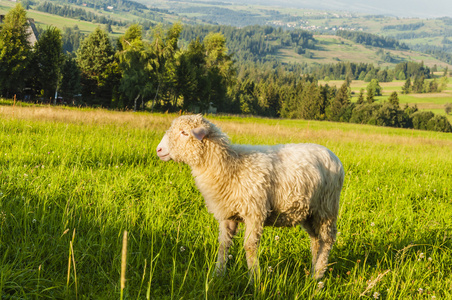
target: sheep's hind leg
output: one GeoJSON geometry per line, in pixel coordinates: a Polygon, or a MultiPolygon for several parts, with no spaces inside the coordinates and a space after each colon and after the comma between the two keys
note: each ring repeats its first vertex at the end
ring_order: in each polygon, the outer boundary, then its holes
{"type": "Polygon", "coordinates": [[[318,242],[317,257],[315,263],[313,257],[313,277],[317,280],[323,277],[327,267],[328,260],[329,254],[335,241],[337,231],[336,226],[336,220],[328,220],[320,223],[319,230],[318,239],[317,244],[318,242]]]}
{"type": "Polygon", "coordinates": [[[250,280],[252,283],[253,281],[260,282],[260,271],[258,257],[258,250],[260,238],[262,234],[263,230],[263,222],[256,220],[245,220],[246,229],[245,230],[245,236],[244,247],[246,254],[247,263],[249,272],[250,280]]]}
{"type": "Polygon", "coordinates": [[[228,259],[228,251],[232,244],[232,237],[236,234],[238,222],[231,220],[224,220],[219,222],[219,245],[218,256],[215,270],[217,275],[224,275],[226,268],[226,263],[228,259]]]}

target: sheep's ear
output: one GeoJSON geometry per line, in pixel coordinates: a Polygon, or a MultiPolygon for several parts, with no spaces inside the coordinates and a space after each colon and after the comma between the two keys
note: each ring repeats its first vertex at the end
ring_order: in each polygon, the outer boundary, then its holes
{"type": "Polygon", "coordinates": [[[207,130],[205,127],[198,127],[191,130],[191,131],[195,138],[196,138],[200,141],[204,139],[204,138],[207,134],[208,131],[207,130]]]}

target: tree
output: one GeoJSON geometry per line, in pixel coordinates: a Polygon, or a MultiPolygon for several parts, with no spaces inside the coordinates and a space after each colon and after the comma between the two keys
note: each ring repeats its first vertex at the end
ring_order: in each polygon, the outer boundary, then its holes
{"type": "Polygon", "coordinates": [[[423,75],[419,76],[416,76],[413,83],[412,90],[415,93],[420,93],[424,92],[424,82],[425,80],[423,75]]]}
{"type": "Polygon", "coordinates": [[[349,87],[345,81],[338,91],[329,108],[327,113],[328,115],[328,119],[334,121],[348,122],[351,116],[351,111],[353,107],[350,104],[349,87]]]}
{"type": "Polygon", "coordinates": [[[319,88],[315,82],[310,83],[312,84],[306,83],[302,93],[301,112],[301,118],[306,119],[317,120],[321,120],[324,115],[325,108],[323,105],[323,100],[319,88]]]}
{"type": "Polygon", "coordinates": [[[396,91],[394,91],[390,96],[388,100],[389,100],[389,103],[397,107],[399,107],[399,100],[398,95],[396,91]]]}
{"type": "Polygon", "coordinates": [[[63,64],[61,70],[61,74],[60,93],[64,99],[74,101],[76,95],[78,95],[81,91],[81,76],[80,71],[77,65],[75,60],[69,56],[65,56],[63,64]]]}
{"type": "Polygon", "coordinates": [[[382,89],[380,85],[379,84],[379,80],[377,79],[372,79],[370,83],[368,84],[367,88],[367,92],[372,91],[374,96],[381,96],[382,94],[382,89]]]}
{"type": "Polygon", "coordinates": [[[120,82],[119,90],[125,97],[122,104],[116,104],[120,107],[125,107],[134,108],[135,112],[137,109],[137,102],[141,96],[142,99],[151,96],[154,91],[154,83],[151,79],[152,75],[152,67],[150,67],[150,60],[155,58],[149,44],[144,42],[142,39],[142,27],[136,24],[129,27],[125,33],[119,40],[118,48],[122,50],[118,52],[119,66],[122,71],[122,76],[120,82]]]}
{"type": "Polygon", "coordinates": [[[440,80],[439,87],[439,91],[443,91],[447,88],[449,80],[447,76],[443,76],[440,80]]]}
{"type": "Polygon", "coordinates": [[[451,112],[452,110],[452,104],[450,103],[446,103],[445,106],[445,112],[448,116],[451,112]]]}
{"type": "Polygon", "coordinates": [[[446,116],[435,115],[435,116],[428,121],[427,126],[427,130],[437,131],[444,132],[452,132],[452,127],[446,116]]]}
{"type": "Polygon", "coordinates": [[[63,30],[62,38],[63,46],[62,46],[64,53],[72,53],[77,51],[80,46],[80,43],[84,36],[81,32],[77,25],[71,28],[69,27],[64,27],[63,30]]]}
{"type": "Polygon", "coordinates": [[[82,75],[82,89],[83,99],[88,103],[94,105],[99,105],[109,107],[111,103],[113,90],[116,85],[115,79],[117,74],[116,65],[114,58],[114,52],[107,34],[98,27],[89,35],[83,40],[76,54],[76,60],[80,68],[82,75]]]}
{"type": "Polygon", "coordinates": [[[367,93],[366,100],[368,104],[372,104],[375,100],[374,90],[372,89],[368,89],[367,93]]]}
{"type": "Polygon", "coordinates": [[[406,94],[410,93],[411,89],[411,81],[410,77],[408,77],[405,82],[403,86],[402,87],[402,93],[405,94],[406,94]]]}
{"type": "Polygon", "coordinates": [[[413,127],[414,128],[416,129],[427,130],[427,125],[430,120],[431,119],[435,116],[433,112],[429,111],[416,111],[418,112],[414,112],[411,116],[413,127]]]}
{"type": "Polygon", "coordinates": [[[18,4],[6,14],[3,25],[0,31],[0,93],[2,93],[9,97],[13,94],[22,91],[25,86],[26,79],[28,78],[27,68],[29,64],[31,56],[30,57],[31,47],[28,38],[29,36],[26,12],[20,4],[18,4]]]}
{"type": "Polygon", "coordinates": [[[360,89],[359,98],[358,96],[357,104],[363,104],[364,102],[364,89],[360,89]]]}
{"type": "Polygon", "coordinates": [[[61,66],[63,62],[62,57],[62,39],[60,30],[55,27],[49,27],[41,34],[39,40],[34,47],[33,64],[37,67],[36,80],[38,84],[38,88],[43,90],[44,99],[49,99],[55,94],[59,80],[61,66]]]}
{"type": "Polygon", "coordinates": [[[182,27],[178,22],[172,26],[164,34],[161,26],[157,26],[152,33],[152,40],[149,46],[150,51],[150,55],[147,68],[151,71],[150,75],[150,79],[156,88],[155,99],[160,108],[164,110],[173,110],[177,108],[179,96],[180,96],[176,87],[176,56],[179,54],[178,41],[182,27]]]}
{"type": "MultiPolygon", "coordinates": [[[[206,63],[206,51],[204,45],[197,39],[190,42],[187,50],[178,57],[177,64],[176,75],[177,77],[176,86],[183,99],[183,109],[193,111],[198,108],[202,111],[208,110],[209,104],[209,99],[210,83],[208,79],[208,73],[206,63]]],[[[247,106],[242,95],[243,106],[244,113],[252,113],[252,108],[247,106]]]]}
{"type": "MultiPolygon", "coordinates": [[[[226,40],[223,34],[219,33],[209,33],[205,38],[203,43],[206,51],[206,66],[208,70],[211,87],[211,94],[209,94],[209,102],[211,102],[221,110],[226,110],[229,105],[226,100],[227,92],[228,88],[232,82],[232,78],[235,73],[233,66],[232,56],[227,54],[228,50],[226,46],[226,40]]],[[[269,106],[272,111],[272,115],[276,116],[280,109],[279,101],[275,98],[270,97],[268,102],[269,106]]]]}

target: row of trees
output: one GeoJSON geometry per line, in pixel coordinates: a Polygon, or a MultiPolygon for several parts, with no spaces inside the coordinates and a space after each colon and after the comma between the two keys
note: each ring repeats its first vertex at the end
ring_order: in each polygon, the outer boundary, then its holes
{"type": "Polygon", "coordinates": [[[387,25],[382,27],[382,30],[389,30],[408,31],[413,31],[418,29],[424,26],[425,25],[424,22],[417,22],[415,23],[405,24],[391,25],[387,25]]]}
{"type": "Polygon", "coordinates": [[[418,63],[416,62],[402,62],[397,64],[394,69],[375,67],[373,64],[347,62],[339,62],[335,64],[324,64],[311,72],[318,78],[327,78],[331,80],[342,80],[346,79],[353,80],[364,80],[365,82],[369,82],[374,79],[376,79],[380,82],[390,82],[395,79],[400,80],[405,80],[408,78],[420,77],[421,76],[425,79],[429,79],[433,77],[433,71],[428,67],[423,64],[423,62],[418,63]]]}
{"type": "MultiPolygon", "coordinates": [[[[56,89],[66,99],[78,99],[88,105],[113,108],[144,109],[166,111],[186,110],[191,111],[205,111],[212,105],[221,112],[262,115],[263,116],[365,123],[401,127],[414,127],[413,112],[399,109],[397,100],[391,100],[389,104],[375,104],[369,94],[378,95],[378,79],[369,83],[367,100],[352,104],[348,79],[341,88],[319,85],[314,76],[305,75],[302,66],[284,66],[273,63],[260,64],[258,68],[253,62],[243,63],[237,68],[226,46],[226,39],[222,33],[212,31],[202,39],[194,38],[183,48],[178,47],[183,26],[177,24],[165,29],[159,27],[155,28],[149,40],[144,40],[141,25],[131,25],[114,47],[105,31],[98,28],[83,39],[74,57],[64,55],[62,50],[63,40],[60,30],[50,26],[43,32],[38,43],[32,48],[28,43],[26,29],[26,13],[19,5],[8,13],[0,33],[0,70],[1,74],[0,89],[4,96],[19,92],[24,93],[29,88],[31,97],[36,94],[45,99],[52,98],[56,89]]],[[[434,121],[428,120],[436,130],[448,131],[450,124],[441,117],[435,117],[434,121]]]]}
{"type": "Polygon", "coordinates": [[[436,78],[430,81],[426,81],[423,75],[415,76],[413,81],[411,81],[411,78],[407,78],[406,82],[402,87],[402,93],[407,94],[412,92],[417,93],[434,93],[443,91],[447,87],[448,81],[448,77],[444,76],[438,81],[436,78]]]}
{"type": "Polygon", "coordinates": [[[383,37],[378,35],[367,33],[356,31],[339,30],[336,34],[341,37],[351,40],[357,43],[369,46],[384,48],[397,49],[404,49],[408,50],[409,48],[405,43],[401,43],[397,40],[393,38],[387,37],[383,37]]]}
{"type": "Polygon", "coordinates": [[[232,83],[233,63],[227,52],[224,36],[215,32],[206,36],[202,42],[198,39],[191,41],[186,50],[179,49],[178,45],[179,37],[182,27],[177,24],[165,31],[159,27],[154,30],[151,42],[143,41],[141,27],[137,25],[130,26],[125,35],[119,39],[115,50],[106,32],[98,28],[82,40],[74,58],[62,53],[62,36],[59,29],[50,27],[43,31],[37,43],[32,47],[28,40],[26,11],[19,4],[7,13],[0,35],[0,89],[2,95],[10,97],[14,94],[33,97],[37,94],[40,99],[49,99],[54,96],[56,89],[67,99],[75,99],[74,95],[82,94],[83,103],[96,106],[126,108],[136,108],[152,99],[151,108],[170,110],[195,108],[203,110],[212,103],[220,109],[227,110],[224,104],[228,87],[232,83]]]}

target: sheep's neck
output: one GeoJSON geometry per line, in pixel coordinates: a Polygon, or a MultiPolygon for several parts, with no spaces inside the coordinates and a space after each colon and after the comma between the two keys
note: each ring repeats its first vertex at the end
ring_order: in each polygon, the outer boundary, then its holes
{"type": "Polygon", "coordinates": [[[221,145],[214,143],[210,142],[207,146],[207,150],[201,162],[197,166],[192,166],[193,174],[195,176],[202,176],[203,174],[207,174],[213,179],[218,176],[222,176],[233,173],[236,166],[239,163],[237,154],[227,145],[221,145]]]}

